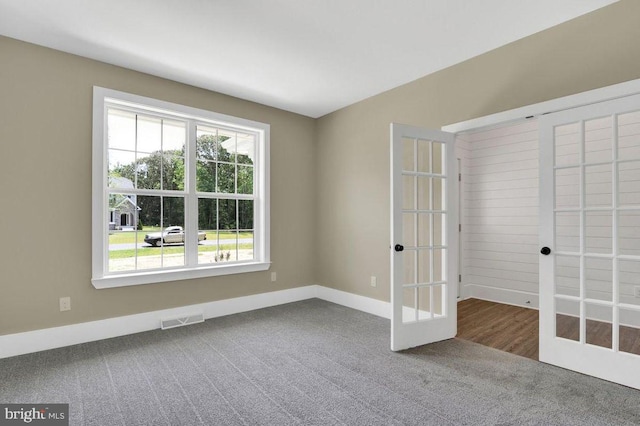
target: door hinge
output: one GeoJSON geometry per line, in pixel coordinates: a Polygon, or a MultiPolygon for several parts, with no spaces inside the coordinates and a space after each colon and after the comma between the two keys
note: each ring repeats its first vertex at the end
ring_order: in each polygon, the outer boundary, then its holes
{"type": "Polygon", "coordinates": [[[459,282],[461,283],[462,281],[462,275],[460,274],[458,278],[459,278],[458,281],[459,282]]]}
{"type": "Polygon", "coordinates": [[[462,230],[462,226],[463,225],[459,224],[459,232],[463,231],[462,230]]]}
{"type": "Polygon", "coordinates": [[[458,175],[458,177],[459,179],[457,180],[461,181],[462,180],[461,177],[462,176],[460,172],[458,175]]]}

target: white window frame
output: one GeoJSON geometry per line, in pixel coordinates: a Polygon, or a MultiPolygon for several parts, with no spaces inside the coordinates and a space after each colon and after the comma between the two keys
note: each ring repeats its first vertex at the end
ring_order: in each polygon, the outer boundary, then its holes
{"type": "Polygon", "coordinates": [[[94,86],[93,95],[92,205],[92,285],[99,289],[244,273],[269,270],[270,265],[270,242],[269,151],[270,126],[267,124],[114,90],[94,86]],[[185,191],[180,194],[185,196],[185,228],[189,230],[198,229],[197,209],[198,195],[195,189],[196,123],[205,125],[229,127],[256,134],[256,160],[254,166],[255,185],[254,214],[254,259],[249,261],[206,265],[198,264],[196,235],[186,234],[185,267],[113,273],[108,272],[108,184],[107,105],[114,105],[143,111],[152,114],[167,115],[189,121],[187,132],[185,191]]]}

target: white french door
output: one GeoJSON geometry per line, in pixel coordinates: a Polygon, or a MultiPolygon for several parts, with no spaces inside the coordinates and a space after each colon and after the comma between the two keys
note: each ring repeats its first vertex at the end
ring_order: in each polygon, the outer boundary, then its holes
{"type": "Polygon", "coordinates": [[[391,329],[391,349],[397,351],[454,337],[456,333],[457,323],[456,313],[458,244],[457,235],[458,218],[457,213],[457,177],[453,134],[392,123],[391,128],[391,297],[392,308],[391,329]]]}
{"type": "Polygon", "coordinates": [[[541,244],[540,267],[540,361],[545,362],[640,389],[640,263],[640,96],[636,95],[542,116],[540,120],[540,220],[541,244]]]}

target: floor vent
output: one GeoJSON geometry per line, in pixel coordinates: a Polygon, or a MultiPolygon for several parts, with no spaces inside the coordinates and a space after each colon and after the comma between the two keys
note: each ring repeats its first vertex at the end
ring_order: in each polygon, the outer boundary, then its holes
{"type": "Polygon", "coordinates": [[[201,312],[197,314],[194,314],[175,317],[164,319],[161,320],[161,330],[169,329],[182,326],[204,322],[204,316],[201,312]]]}

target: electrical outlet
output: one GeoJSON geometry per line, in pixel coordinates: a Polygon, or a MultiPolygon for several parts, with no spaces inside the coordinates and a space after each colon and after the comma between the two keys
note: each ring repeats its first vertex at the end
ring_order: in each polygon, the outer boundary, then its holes
{"type": "Polygon", "coordinates": [[[377,277],[375,276],[371,276],[370,281],[370,285],[373,287],[377,287],[377,277]]]}
{"type": "Polygon", "coordinates": [[[636,298],[640,298],[640,286],[635,286],[634,289],[634,295],[636,298]]]}
{"type": "Polygon", "coordinates": [[[63,311],[67,311],[71,310],[71,302],[70,297],[61,297],[59,300],[59,307],[61,312],[63,311]]]}
{"type": "Polygon", "coordinates": [[[272,282],[276,282],[277,278],[277,276],[276,272],[271,272],[271,280],[272,282]]]}

